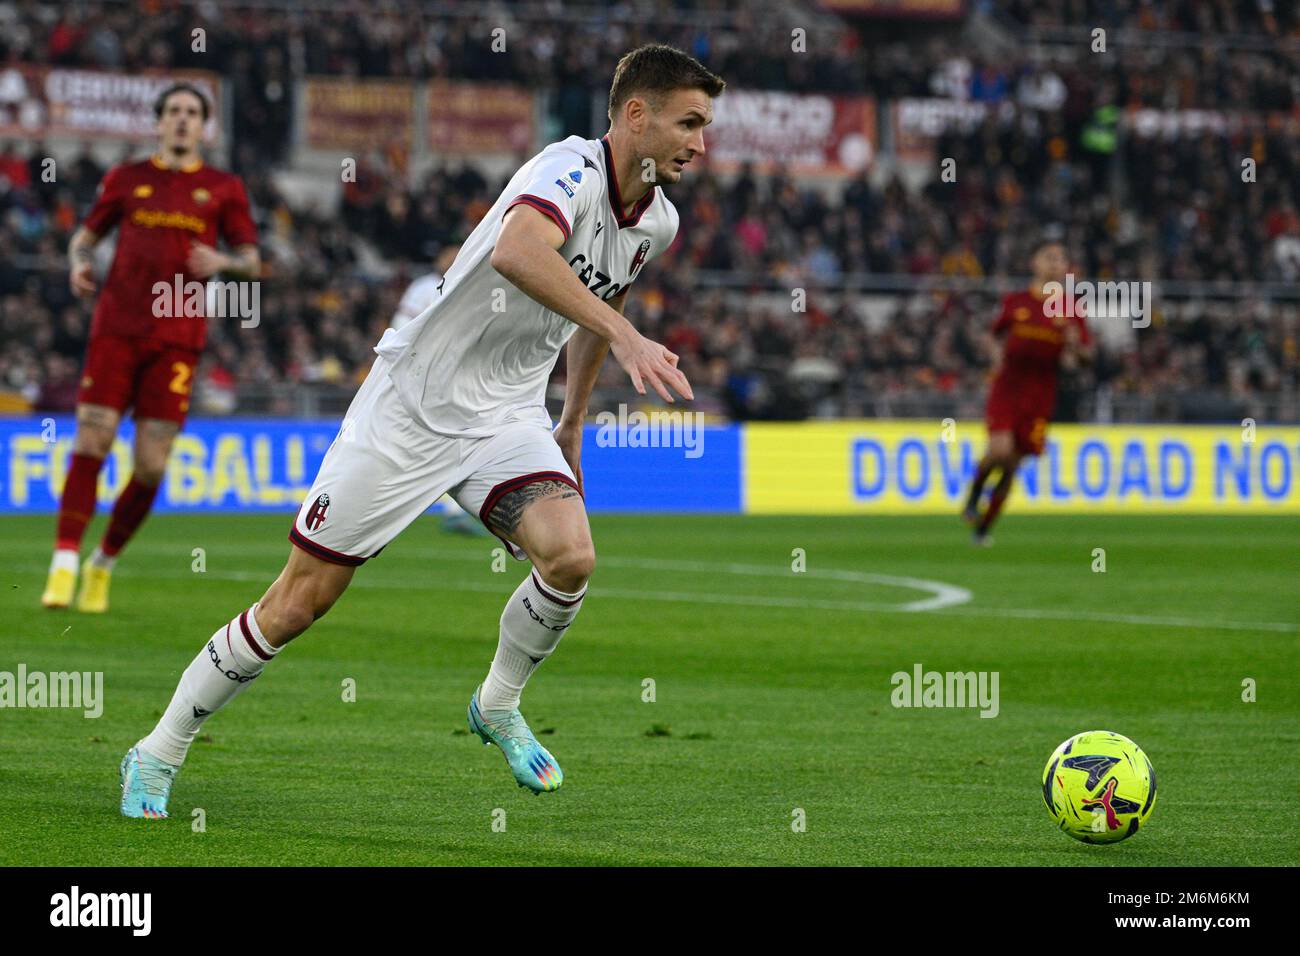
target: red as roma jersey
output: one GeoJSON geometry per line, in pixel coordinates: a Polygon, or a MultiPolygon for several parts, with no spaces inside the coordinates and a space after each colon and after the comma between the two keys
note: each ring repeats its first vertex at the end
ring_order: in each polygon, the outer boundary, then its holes
{"type": "Polygon", "coordinates": [[[183,309],[172,309],[177,315],[154,317],[154,284],[163,281],[174,288],[178,273],[182,282],[201,281],[187,275],[185,265],[193,240],[217,248],[219,237],[231,247],[257,242],[244,184],[238,176],[208,167],[200,161],[179,169],[169,169],[156,156],[148,160],[116,166],[105,175],[93,207],[83,225],[100,237],[115,226],[119,231],[113,264],[95,307],[91,336],[109,334],[146,339],[159,344],[201,350],[206,339],[206,318],[183,315],[183,309]]]}
{"type": "Polygon", "coordinates": [[[1063,303],[1059,310],[1065,315],[1048,315],[1048,299],[1036,296],[1033,291],[1025,290],[1007,295],[1003,301],[1002,309],[992,328],[995,335],[1004,334],[1003,357],[995,385],[996,390],[1012,390],[1025,393],[1024,397],[1046,406],[1049,414],[1055,398],[1059,361],[1064,345],[1067,326],[1072,324],[1078,327],[1081,344],[1089,343],[1089,333],[1080,307],[1074,302],[1063,303]]]}

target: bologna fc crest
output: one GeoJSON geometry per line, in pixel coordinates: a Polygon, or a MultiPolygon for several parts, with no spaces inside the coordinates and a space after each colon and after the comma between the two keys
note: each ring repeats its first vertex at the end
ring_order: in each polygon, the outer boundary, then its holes
{"type": "Polygon", "coordinates": [[[331,499],[327,493],[321,493],[308,512],[304,520],[304,524],[309,532],[313,532],[319,529],[324,523],[331,499]]]}
{"type": "Polygon", "coordinates": [[[650,248],[650,240],[646,239],[641,244],[631,263],[629,281],[635,277],[640,267],[646,263],[650,248]]]}

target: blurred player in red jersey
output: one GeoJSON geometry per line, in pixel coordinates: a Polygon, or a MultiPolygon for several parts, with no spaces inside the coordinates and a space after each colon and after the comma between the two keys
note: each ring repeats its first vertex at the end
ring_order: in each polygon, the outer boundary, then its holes
{"type": "Polygon", "coordinates": [[[1058,371],[1062,368],[1071,369],[1091,359],[1090,337],[1080,307],[1057,292],[1058,300],[1049,302],[1048,283],[1064,284],[1068,263],[1064,245],[1055,238],[1040,239],[1030,259],[1033,280],[1029,289],[1007,295],[991,332],[1004,338],[1001,357],[994,374],[986,409],[989,448],[978,466],[962,515],[974,528],[974,544],[990,545],[989,532],[1011,489],[1017,468],[1025,455],[1041,455],[1056,400],[1058,371]],[[979,512],[980,495],[993,471],[1001,472],[984,513],[979,512]]]}
{"type": "Polygon", "coordinates": [[[199,154],[203,128],[211,107],[197,88],[180,82],[163,91],[155,105],[160,150],[148,160],[116,166],[105,175],[92,210],[69,244],[70,286],[79,298],[95,295],[91,249],[115,226],[120,231],[111,270],[96,303],[77,403],[74,449],[60,504],[55,551],[42,603],[51,608],[68,607],[76,587],[81,539],[95,509],[98,474],[116,436],[123,413],[131,407],[135,420],[132,476],[115,503],[105,536],[82,568],[82,585],[76,601],[79,611],[100,612],[107,610],[110,574],[117,555],[149,513],[174,440],[188,412],[193,373],[206,339],[206,318],[181,314],[155,315],[154,283],[204,281],[218,273],[252,279],[260,272],[257,237],[241,178],[205,166],[199,154]],[[217,251],[218,238],[234,250],[232,255],[217,251]]]}

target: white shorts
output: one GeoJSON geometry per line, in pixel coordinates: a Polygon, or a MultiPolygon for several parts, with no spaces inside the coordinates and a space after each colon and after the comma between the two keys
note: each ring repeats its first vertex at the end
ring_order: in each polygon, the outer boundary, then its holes
{"type": "MultiPolygon", "coordinates": [[[[437,434],[412,420],[396,394],[388,374],[389,362],[379,357],[351,403],[339,433],[328,450],[314,482],[297,515],[289,535],[291,542],[315,558],[355,567],[376,554],[446,492],[462,507],[484,521],[503,495],[536,481],[555,480],[577,489],[577,483],[548,426],[529,422],[505,423],[490,437],[453,437],[437,434]]],[[[501,538],[513,558],[527,557],[518,544],[501,538]]]]}

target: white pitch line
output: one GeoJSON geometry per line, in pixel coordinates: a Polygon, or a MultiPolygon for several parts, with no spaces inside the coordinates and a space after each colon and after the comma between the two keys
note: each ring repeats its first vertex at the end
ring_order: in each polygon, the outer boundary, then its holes
{"type": "Polygon", "coordinates": [[[1173,617],[1166,617],[1081,610],[1072,611],[1039,609],[984,607],[974,606],[942,609],[937,613],[1025,619],[1078,621],[1131,624],[1151,626],[1256,631],[1262,630],[1283,633],[1300,633],[1300,624],[1288,622],[1261,622],[1213,620],[1173,617]]]}
{"type": "MultiPolygon", "coordinates": [[[[790,603],[778,598],[773,606],[803,606],[833,609],[893,610],[915,612],[938,610],[970,602],[974,596],[969,589],[939,581],[850,570],[813,568],[801,572],[765,565],[608,556],[600,555],[597,560],[599,565],[673,571],[697,571],[707,573],[724,573],[750,577],[812,578],[904,588],[928,592],[932,596],[900,604],[866,602],[790,603]]],[[[448,549],[434,549],[420,552],[420,557],[453,562],[480,561],[486,557],[448,549]]],[[[240,553],[246,554],[253,550],[269,553],[279,553],[287,550],[288,544],[271,549],[266,545],[239,548],[240,553]]],[[[599,593],[614,593],[600,587],[599,593]]],[[[155,553],[176,553],[169,549],[155,553]]]]}
{"type": "MultiPolygon", "coordinates": [[[[753,596],[679,591],[647,591],[626,588],[598,587],[588,592],[599,596],[683,603],[706,603],[730,605],[832,610],[902,612],[911,613],[909,604],[890,604],[854,601],[839,601],[830,599],[788,598],[758,595],[753,596]]],[[[436,579],[410,582],[390,578],[360,577],[354,579],[349,588],[419,591],[428,593],[440,585],[436,579]]],[[[457,580],[444,585],[454,590],[498,594],[506,598],[511,591],[502,584],[457,580]]],[[[269,583],[272,578],[264,573],[210,570],[201,573],[204,577],[232,581],[269,583]]],[[[172,579],[193,578],[198,572],[170,571],[153,571],[150,576],[172,579]]],[[[43,569],[35,564],[24,569],[34,573],[43,569]]]]}
{"type": "Polygon", "coordinates": [[[785,578],[805,577],[900,587],[931,592],[932,597],[897,605],[872,605],[887,607],[893,610],[914,612],[935,610],[963,604],[972,600],[972,592],[965,588],[932,580],[839,569],[810,569],[799,572],[769,566],[728,563],[722,564],[656,559],[610,557],[598,558],[598,562],[615,566],[636,567],[651,569],[718,572],[748,576],[761,576],[785,578]]]}
{"type": "MultiPolygon", "coordinates": [[[[912,614],[922,610],[940,614],[1040,620],[1078,621],[1164,627],[1300,633],[1300,624],[1285,622],[1228,621],[1105,612],[1027,608],[984,607],[952,604],[934,606],[939,597],[901,604],[825,599],[699,592],[661,591],[595,586],[592,595],[665,602],[912,614]]],[[[767,566],[610,557],[599,559],[605,565],[677,570],[725,571],[732,574],[788,578],[795,573],[767,566]]],[[[836,569],[803,572],[807,576],[855,582],[941,588],[964,593],[968,602],[971,598],[970,591],[938,582],[836,569]]],[[[355,578],[351,587],[428,592],[440,584],[436,580],[406,581],[368,576],[355,578]]],[[[263,573],[209,570],[203,575],[222,580],[270,583],[271,576],[263,573]]],[[[506,595],[504,584],[453,580],[445,585],[456,590],[506,595]]],[[[451,561],[482,560],[482,556],[456,551],[423,552],[424,557],[451,561]]],[[[173,571],[152,571],[153,576],[178,579],[192,578],[195,572],[173,571]]],[[[45,565],[23,565],[21,570],[33,573],[44,572],[45,565]]]]}

